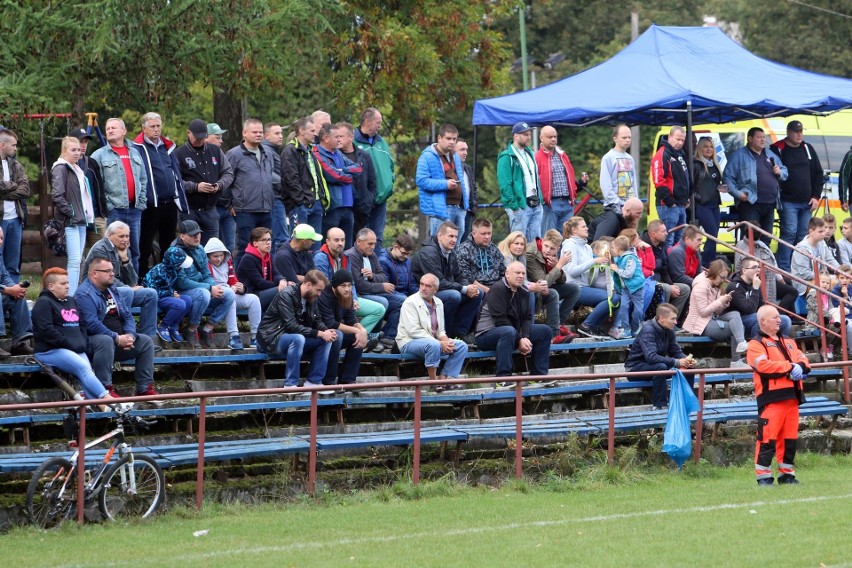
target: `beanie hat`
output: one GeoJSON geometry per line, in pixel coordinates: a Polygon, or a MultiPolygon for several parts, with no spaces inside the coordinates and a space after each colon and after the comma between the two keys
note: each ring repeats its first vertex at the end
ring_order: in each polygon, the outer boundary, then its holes
{"type": "Polygon", "coordinates": [[[341,269],[334,272],[331,279],[331,283],[332,287],[337,287],[345,283],[353,283],[353,279],[351,273],[347,269],[341,269]]]}

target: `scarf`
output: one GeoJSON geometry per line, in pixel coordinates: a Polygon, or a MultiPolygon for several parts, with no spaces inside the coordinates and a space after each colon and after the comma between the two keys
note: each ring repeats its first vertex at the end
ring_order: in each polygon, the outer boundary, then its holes
{"type": "Polygon", "coordinates": [[[519,151],[514,144],[510,144],[510,147],[513,153],[520,163],[523,169],[526,192],[526,196],[530,197],[534,197],[538,195],[535,174],[535,167],[532,158],[522,149],[519,151]]]}

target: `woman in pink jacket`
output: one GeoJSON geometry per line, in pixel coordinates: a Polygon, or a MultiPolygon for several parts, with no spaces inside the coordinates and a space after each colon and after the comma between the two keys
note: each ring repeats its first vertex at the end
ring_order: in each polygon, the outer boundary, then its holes
{"type": "Polygon", "coordinates": [[[688,314],[683,326],[685,330],[696,335],[706,336],[718,341],[730,339],[732,366],[746,366],[742,359],[748,348],[744,336],[744,328],[740,313],[736,311],[726,311],[731,303],[731,294],[725,293],[724,288],[729,275],[729,269],[724,260],[716,259],[704,272],[697,275],[693,282],[688,314]]]}

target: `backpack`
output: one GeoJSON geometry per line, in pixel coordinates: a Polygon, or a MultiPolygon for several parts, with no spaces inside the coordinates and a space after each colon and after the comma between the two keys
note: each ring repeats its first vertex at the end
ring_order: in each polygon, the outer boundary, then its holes
{"type": "Polygon", "coordinates": [[[45,242],[48,248],[53,252],[54,256],[67,256],[67,251],[65,231],[61,224],[54,219],[50,219],[45,224],[42,231],[45,242]]]}

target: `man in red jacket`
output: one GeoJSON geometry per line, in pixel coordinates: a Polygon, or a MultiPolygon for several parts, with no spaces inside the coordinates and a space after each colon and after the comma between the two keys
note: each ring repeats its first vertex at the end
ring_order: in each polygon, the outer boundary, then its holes
{"type": "Polygon", "coordinates": [[[580,178],[576,178],[574,169],[567,154],[557,145],[558,137],[556,129],[550,126],[545,126],[541,129],[540,136],[541,145],[535,155],[535,160],[539,171],[540,183],[544,204],[542,227],[542,234],[552,228],[562,233],[563,225],[570,217],[574,216],[574,207],[578,187],[585,187],[589,179],[589,175],[584,172],[580,178]]]}
{"type": "Polygon", "coordinates": [[[809,362],[792,339],[780,335],[781,318],[776,308],[765,304],[758,311],[758,323],[761,331],[748,344],[747,362],[754,370],[753,378],[758,411],[757,442],[755,452],[755,472],[758,485],[770,485],[774,482],[771,463],[774,455],[778,464],[778,484],[797,484],[794,467],[799,419],[799,405],[806,400],[801,381],[810,371],[809,362]]]}

